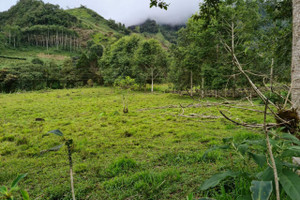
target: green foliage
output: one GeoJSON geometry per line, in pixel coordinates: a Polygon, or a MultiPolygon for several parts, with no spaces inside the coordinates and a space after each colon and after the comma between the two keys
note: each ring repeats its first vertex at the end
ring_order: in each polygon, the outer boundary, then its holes
{"type": "Polygon", "coordinates": [[[56,135],[59,136],[63,136],[63,134],[60,130],[56,129],[58,130],[53,130],[48,132],[49,135],[51,133],[56,135]]]}
{"type": "Polygon", "coordinates": [[[121,158],[123,159],[119,159],[112,163],[106,170],[109,175],[109,176],[113,177],[116,176],[120,174],[125,174],[130,172],[131,171],[135,170],[138,166],[135,160],[127,158],[121,158]]]}
{"type": "Polygon", "coordinates": [[[252,181],[252,185],[250,189],[252,193],[252,199],[255,200],[268,200],[271,194],[273,189],[272,182],[273,181],[252,181]]]}
{"type": "Polygon", "coordinates": [[[37,0],[23,0],[18,2],[15,6],[11,7],[8,11],[0,13],[0,24],[3,25],[7,24],[14,25],[18,25],[23,27],[37,25],[59,25],[67,27],[71,27],[75,23],[77,22],[77,18],[65,12],[64,10],[60,9],[58,5],[53,5],[48,3],[46,4],[41,1],[37,0]]]}
{"type": "Polygon", "coordinates": [[[135,35],[131,35],[133,36],[126,36],[122,38],[113,44],[111,46],[109,50],[104,53],[100,66],[101,66],[101,72],[103,75],[104,80],[105,84],[112,85],[118,77],[119,78],[124,78],[127,76],[133,77],[134,79],[132,65],[133,67],[133,59],[132,59],[138,47],[141,40],[141,38],[135,35]]]}
{"type": "Polygon", "coordinates": [[[158,77],[162,78],[166,78],[166,73],[168,69],[168,65],[167,54],[158,41],[154,39],[149,39],[151,40],[146,40],[141,43],[135,54],[135,68],[134,73],[136,77],[137,82],[142,85],[145,85],[149,81],[152,85],[152,89],[153,87],[153,83],[158,77]]]}
{"type": "Polygon", "coordinates": [[[158,25],[157,25],[155,20],[151,20],[150,19],[146,20],[143,24],[140,25],[140,32],[143,33],[145,32],[149,33],[153,33],[154,34],[159,32],[159,30],[158,25]]]}
{"type": "Polygon", "coordinates": [[[119,78],[115,80],[114,85],[116,87],[118,87],[123,90],[136,90],[138,89],[138,85],[136,84],[135,79],[133,79],[128,76],[123,79],[120,76],[119,78]]]}
{"type": "MultiPolygon", "coordinates": [[[[290,20],[276,19],[271,17],[267,10],[268,7],[272,7],[272,12],[277,13],[277,7],[286,3],[245,1],[243,0],[237,0],[235,1],[205,1],[200,8],[200,15],[192,17],[187,23],[186,28],[181,29],[178,34],[177,46],[171,47],[172,57],[172,63],[169,75],[169,79],[174,85],[175,89],[181,90],[185,90],[192,87],[191,81],[195,87],[203,86],[208,89],[218,89],[243,87],[248,84],[244,77],[240,75],[233,61],[233,51],[240,63],[245,64],[243,67],[254,82],[258,84],[262,84],[262,78],[252,73],[263,74],[268,78],[272,59],[274,70],[274,80],[288,82],[290,79],[290,70],[291,34],[291,25],[290,20]],[[190,74],[193,70],[193,75],[190,74]]],[[[283,7],[287,7],[291,4],[287,4],[283,7]]]]}
{"type": "Polygon", "coordinates": [[[34,58],[31,62],[33,63],[31,64],[44,65],[44,62],[38,58],[34,58]]]}
{"type": "Polygon", "coordinates": [[[160,31],[165,38],[165,39],[174,44],[178,43],[177,42],[178,34],[177,32],[182,28],[186,26],[184,25],[171,25],[163,24],[165,25],[160,25],[159,27],[160,31]]]}
{"type": "Polygon", "coordinates": [[[46,136],[50,134],[54,134],[54,135],[62,137],[62,141],[63,143],[59,145],[46,150],[41,151],[41,153],[45,153],[51,151],[57,151],[61,149],[64,145],[67,146],[68,156],[69,165],[70,169],[70,178],[72,195],[72,199],[75,200],[75,195],[73,179],[73,163],[72,156],[73,144],[73,140],[71,139],[67,139],[60,130],[56,129],[56,130],[49,131],[48,133],[43,136],[46,136]]]}
{"type": "Polygon", "coordinates": [[[295,200],[299,198],[300,192],[300,179],[298,175],[293,171],[289,169],[284,169],[279,175],[279,180],[281,185],[285,191],[292,200],[295,200]]]}
{"type": "MultiPolygon", "coordinates": [[[[32,199],[45,195],[46,199],[71,199],[70,187],[68,177],[68,164],[65,144],[60,150],[41,155],[39,151],[60,145],[62,137],[52,134],[48,137],[40,138],[43,134],[58,127],[65,136],[74,139],[73,154],[75,175],[74,180],[77,199],[124,199],[135,196],[141,199],[185,199],[188,194],[193,193],[195,199],[209,196],[215,199],[236,199],[240,196],[250,194],[251,181],[241,180],[237,177],[224,180],[219,187],[203,192],[199,190],[202,183],[212,175],[220,172],[229,170],[231,160],[226,150],[222,149],[212,152],[213,162],[209,159],[203,160],[202,155],[210,146],[222,144],[222,137],[232,137],[241,142],[248,137],[254,140],[261,138],[261,134],[242,127],[230,126],[221,118],[216,119],[188,118],[178,116],[182,111],[178,104],[185,106],[185,116],[193,113],[201,115],[210,115],[219,116],[218,109],[227,109],[222,105],[223,100],[211,98],[200,100],[201,104],[206,105],[207,101],[221,104],[216,106],[187,107],[195,103],[192,98],[176,94],[160,92],[153,94],[136,91],[131,91],[129,105],[130,111],[127,115],[122,113],[122,98],[115,88],[105,87],[93,87],[56,90],[47,90],[0,95],[0,145],[1,164],[0,179],[1,185],[10,185],[15,175],[21,171],[27,171],[40,176],[28,176],[25,183],[32,199]],[[136,167],[126,162],[120,165],[127,164],[131,166],[122,171],[114,177],[109,176],[106,170],[123,158],[132,159],[137,163],[136,167]],[[140,179],[134,177],[146,171],[154,177],[165,175],[153,185],[149,184],[150,180],[144,184],[145,190],[139,190],[134,186],[140,179]],[[166,175],[166,171],[176,171],[180,176],[179,180],[166,175]],[[123,185],[123,189],[106,187],[106,184],[122,185],[122,180],[129,184],[123,185]],[[44,121],[34,121],[38,117],[46,119],[44,121]],[[170,104],[177,106],[169,108],[170,104]],[[151,193],[144,198],[145,193],[151,193]]],[[[244,120],[250,116],[255,120],[261,119],[260,113],[232,108],[229,112],[237,118],[244,120]]],[[[255,106],[251,106],[247,101],[231,101],[247,108],[262,110],[254,101],[255,106]]],[[[233,166],[246,168],[239,163],[243,161],[238,154],[232,153],[233,166]]],[[[257,170],[254,162],[249,162],[250,173],[256,175],[257,170]]],[[[167,88],[167,85],[156,85],[161,88],[167,88]]],[[[273,122],[272,118],[268,118],[268,122],[273,122]]]]}
{"type": "MultiPolygon", "coordinates": [[[[133,192],[140,194],[142,198],[147,199],[156,199],[160,195],[162,191],[166,186],[166,185],[175,184],[179,182],[181,178],[180,174],[175,170],[168,170],[160,172],[152,171],[145,171],[139,172],[129,176],[124,175],[106,182],[104,183],[104,187],[109,191],[114,191],[117,193],[121,190],[126,191],[130,188],[132,188],[133,192]]],[[[130,195],[130,192],[126,192],[122,195],[124,199],[130,195]]]]}
{"type": "MultiPolygon", "coordinates": [[[[287,95],[288,95],[286,91],[280,91],[282,92],[278,92],[278,94],[271,92],[266,92],[264,95],[272,102],[277,105],[283,105],[285,102],[287,95]]],[[[260,104],[265,104],[261,101],[263,100],[260,100],[260,104]]],[[[290,100],[290,97],[289,98],[290,100]]]]}
{"type": "Polygon", "coordinates": [[[124,24],[114,22],[116,21],[114,20],[110,19],[107,21],[107,25],[111,28],[117,31],[126,35],[129,35],[130,31],[126,28],[124,24]]]}
{"type": "Polygon", "coordinates": [[[215,187],[217,185],[223,180],[229,177],[235,177],[239,174],[238,173],[230,171],[227,171],[225,172],[213,175],[210,179],[207,180],[201,185],[200,190],[207,190],[207,189],[215,187]]]}
{"type": "Polygon", "coordinates": [[[150,0],[150,7],[151,9],[154,5],[154,7],[159,7],[159,8],[167,10],[167,9],[169,5],[170,4],[168,4],[163,0],[150,0]]]}
{"type": "MultiPolygon", "coordinates": [[[[249,164],[249,159],[253,158],[254,162],[258,165],[261,172],[255,175],[247,175],[248,177],[252,177],[256,176],[261,181],[253,181],[251,189],[253,199],[268,199],[270,196],[273,188],[269,186],[274,182],[274,178],[273,169],[266,164],[268,158],[263,155],[266,150],[266,146],[265,139],[255,140],[246,139],[240,143],[237,143],[233,138],[229,138],[223,140],[233,152],[240,156],[241,160],[241,166],[236,173],[242,175],[249,164]],[[270,181],[270,183],[260,182],[262,181],[270,181]]],[[[299,148],[298,146],[299,140],[295,137],[289,134],[272,131],[273,139],[271,139],[273,150],[280,182],[285,192],[290,198],[295,199],[299,195],[297,191],[299,191],[298,185],[300,178],[292,170],[300,168],[290,162],[290,158],[299,155],[299,148]],[[289,146],[293,143],[296,146],[289,146]]],[[[212,178],[205,181],[203,185],[204,189],[208,189],[211,182],[217,184],[212,184],[211,188],[215,186],[222,180],[226,177],[226,171],[225,174],[215,174],[212,178]]],[[[208,152],[219,148],[214,146],[213,148],[208,150],[208,152]]],[[[218,147],[224,149],[223,146],[218,147]]],[[[235,168],[234,165],[230,167],[235,168]]]]}
{"type": "Polygon", "coordinates": [[[27,192],[25,190],[19,189],[18,184],[21,180],[27,176],[27,174],[22,174],[18,176],[17,177],[17,178],[12,181],[10,188],[8,188],[5,186],[1,186],[0,189],[0,195],[1,199],[14,200],[14,193],[18,191],[20,191],[21,195],[23,200],[29,200],[29,196],[27,192]]]}

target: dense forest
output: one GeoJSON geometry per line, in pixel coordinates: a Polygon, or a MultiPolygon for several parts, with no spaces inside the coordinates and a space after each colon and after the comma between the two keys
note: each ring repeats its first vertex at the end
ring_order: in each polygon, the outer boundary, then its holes
{"type": "Polygon", "coordinates": [[[103,85],[113,85],[114,80],[128,76],[135,79],[142,89],[146,83],[173,83],[173,89],[179,91],[205,89],[224,90],[225,88],[234,90],[247,84],[246,79],[235,69],[233,55],[237,55],[240,62],[245,64],[245,69],[251,78],[262,85],[271,74],[272,79],[281,82],[290,82],[291,32],[291,10],[288,3],[265,2],[241,1],[225,1],[220,3],[218,12],[210,15],[210,20],[199,18],[197,13],[190,19],[185,26],[158,25],[154,20],[147,19],[143,24],[127,28],[123,25],[112,20],[106,20],[95,12],[82,6],[77,10],[65,11],[54,5],[48,4],[35,0],[21,0],[9,10],[0,14],[1,24],[1,48],[16,48],[24,46],[40,46],[46,49],[53,48],[60,50],[73,51],[79,55],[59,66],[54,63],[43,63],[43,66],[34,66],[39,64],[28,63],[10,67],[2,67],[1,74],[1,91],[31,90],[36,88],[55,87],[47,80],[53,75],[48,75],[47,66],[58,66],[56,71],[61,71],[60,76],[55,76],[56,88],[71,87],[87,84],[88,80],[94,84],[103,85]],[[93,27],[84,22],[89,18],[77,17],[71,13],[88,13],[91,22],[104,24],[113,31],[102,32],[92,31],[87,38],[87,34],[93,27]],[[33,76],[26,81],[31,79],[35,86],[27,87],[21,75],[16,71],[21,68],[31,74],[34,70],[39,76],[33,76]],[[142,53],[148,55],[148,59],[143,59],[142,53]],[[70,71],[74,72],[66,76],[70,71]],[[148,41],[149,37],[154,39],[148,41]]]}

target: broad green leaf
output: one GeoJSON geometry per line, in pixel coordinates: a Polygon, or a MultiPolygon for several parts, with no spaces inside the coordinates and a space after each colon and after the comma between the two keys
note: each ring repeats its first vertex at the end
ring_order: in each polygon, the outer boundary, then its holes
{"type": "Polygon", "coordinates": [[[1,194],[5,194],[9,191],[8,190],[6,186],[1,186],[0,188],[0,192],[1,194]]]}
{"type": "Polygon", "coordinates": [[[194,200],[193,195],[193,193],[191,193],[187,196],[187,200],[194,200]]]}
{"type": "Polygon", "coordinates": [[[282,155],[284,157],[293,157],[291,156],[299,157],[300,155],[300,146],[292,146],[290,147],[283,152],[282,155]]]}
{"type": "Polygon", "coordinates": [[[243,145],[238,145],[237,148],[239,152],[243,155],[245,155],[245,154],[247,151],[249,146],[246,144],[241,144],[243,145]]]}
{"type": "Polygon", "coordinates": [[[300,194],[300,180],[299,176],[292,171],[288,169],[284,169],[283,168],[282,173],[279,174],[279,181],[281,185],[285,191],[292,200],[299,200],[300,194]]]}
{"type": "Polygon", "coordinates": [[[300,167],[299,165],[290,163],[288,162],[282,162],[282,165],[292,169],[299,169],[300,167]]]}
{"type": "Polygon", "coordinates": [[[247,52],[249,49],[249,47],[246,47],[245,50],[245,54],[247,54],[247,52]]]}
{"type": "Polygon", "coordinates": [[[272,181],[252,181],[251,184],[250,190],[252,193],[252,200],[268,200],[272,192],[273,188],[272,181]]]}
{"type": "Polygon", "coordinates": [[[22,174],[20,175],[13,181],[11,185],[11,189],[15,188],[16,187],[17,187],[18,182],[22,179],[28,175],[26,174],[22,174]]]}
{"type": "Polygon", "coordinates": [[[47,150],[50,151],[57,151],[61,149],[64,145],[65,144],[60,144],[60,145],[53,147],[47,150]]]}
{"type": "Polygon", "coordinates": [[[300,140],[296,137],[291,134],[287,133],[283,133],[281,137],[284,139],[289,140],[296,144],[300,145],[300,140]]]}
{"type": "Polygon", "coordinates": [[[261,154],[256,154],[249,152],[249,156],[261,167],[265,166],[267,161],[266,158],[266,156],[261,154]]]}
{"type": "Polygon", "coordinates": [[[270,139],[270,144],[271,144],[273,148],[277,146],[276,145],[280,142],[276,140],[270,138],[269,141],[270,139]]]}
{"type": "Polygon", "coordinates": [[[213,175],[210,179],[207,180],[201,185],[200,190],[206,190],[210,188],[215,187],[217,185],[223,180],[229,177],[235,177],[239,174],[237,172],[227,171],[225,172],[213,175]]]}
{"type": "Polygon", "coordinates": [[[232,142],[233,141],[233,137],[225,137],[227,138],[223,138],[222,140],[224,144],[227,144],[232,142]]]}
{"type": "Polygon", "coordinates": [[[59,145],[46,150],[44,150],[40,152],[41,154],[51,151],[56,151],[60,150],[63,146],[65,144],[61,144],[59,145]]]}
{"type": "Polygon", "coordinates": [[[59,130],[51,130],[53,131],[49,131],[48,133],[52,133],[59,136],[63,136],[63,133],[59,130]]]}
{"type": "Polygon", "coordinates": [[[30,200],[28,192],[24,190],[22,190],[20,191],[23,198],[23,200],[30,200]]]}
{"type": "MultiPolygon", "coordinates": [[[[258,173],[256,176],[259,180],[264,181],[274,181],[274,177],[273,168],[269,167],[267,168],[262,172],[258,173]]],[[[283,164],[279,159],[275,159],[277,171],[279,175],[281,173],[283,168],[283,164]]]]}
{"type": "Polygon", "coordinates": [[[263,172],[258,173],[256,176],[259,180],[266,181],[270,181],[274,180],[273,169],[270,167],[266,168],[263,172]]]}
{"type": "Polygon", "coordinates": [[[246,140],[242,142],[247,144],[251,145],[255,145],[264,146],[266,145],[265,139],[262,139],[258,140],[246,140]]]}

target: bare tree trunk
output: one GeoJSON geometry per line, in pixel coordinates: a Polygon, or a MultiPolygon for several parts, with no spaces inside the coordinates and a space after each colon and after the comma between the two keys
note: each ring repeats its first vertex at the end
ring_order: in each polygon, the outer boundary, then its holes
{"type": "MultiPolygon", "coordinates": [[[[235,73],[235,61],[234,57],[235,53],[235,31],[234,22],[232,22],[231,25],[231,46],[232,52],[231,50],[232,58],[233,69],[233,73],[234,75],[235,73]]],[[[235,74],[233,77],[233,96],[235,99],[236,93],[236,79],[235,74]]]]}
{"type": "Polygon", "coordinates": [[[76,200],[74,186],[73,170],[73,163],[72,159],[71,146],[71,142],[69,141],[65,144],[67,144],[68,155],[69,159],[70,175],[71,187],[72,199],[75,200],[76,200]]]}
{"type": "Polygon", "coordinates": [[[58,51],[58,45],[59,43],[58,39],[59,35],[58,37],[58,31],[56,31],[56,48],[58,51]]]}
{"type": "Polygon", "coordinates": [[[69,39],[70,41],[69,40],[70,45],[70,53],[72,50],[72,37],[71,35],[69,39]]]}
{"type": "Polygon", "coordinates": [[[9,45],[11,45],[11,30],[9,30],[9,45]]]}
{"type": "MultiPolygon", "coordinates": [[[[292,92],[291,90],[293,106],[295,108],[299,108],[300,106],[300,0],[293,0],[293,33],[292,52],[292,56],[291,77],[291,84],[292,92]]],[[[299,110],[298,112],[298,116],[300,114],[299,110]]]]}
{"type": "Polygon", "coordinates": [[[46,38],[46,46],[48,52],[49,42],[49,30],[48,30],[46,38]]]}
{"type": "Polygon", "coordinates": [[[154,84],[154,71],[155,70],[151,69],[151,91],[153,94],[154,84]]]}
{"type": "Polygon", "coordinates": [[[205,82],[204,77],[202,77],[201,89],[202,89],[201,93],[201,97],[204,98],[204,80],[205,82]]]}
{"type": "Polygon", "coordinates": [[[190,84],[191,88],[190,95],[193,96],[193,73],[191,70],[190,76],[191,86],[190,84]]]}
{"type": "Polygon", "coordinates": [[[273,70],[274,62],[274,58],[272,58],[271,66],[270,75],[270,87],[272,93],[273,91],[273,70]]]}

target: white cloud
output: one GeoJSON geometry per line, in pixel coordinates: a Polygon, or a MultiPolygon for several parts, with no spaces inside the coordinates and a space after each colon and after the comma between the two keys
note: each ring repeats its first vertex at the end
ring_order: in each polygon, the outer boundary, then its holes
{"type": "MultiPolygon", "coordinates": [[[[167,11],[156,8],[149,8],[149,4],[150,0],[44,0],[44,2],[47,2],[60,5],[63,9],[70,8],[79,7],[80,5],[84,5],[91,9],[95,11],[107,19],[113,19],[119,22],[125,23],[127,26],[136,24],[140,23],[144,21],[148,18],[154,19],[160,23],[177,24],[183,23],[193,14],[199,10],[199,0],[167,0],[167,3],[170,3],[169,9],[167,11]]],[[[18,1],[16,0],[10,0],[6,1],[0,0],[0,11],[4,11],[8,9],[18,1]]]]}

